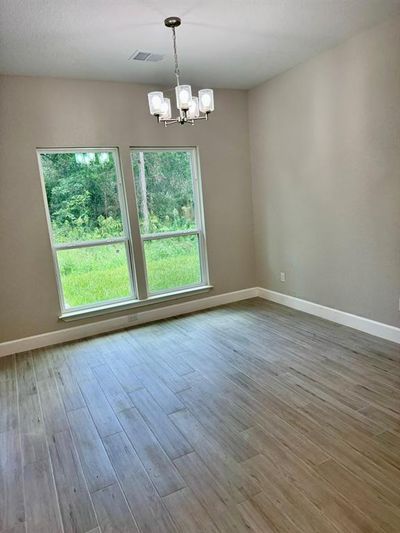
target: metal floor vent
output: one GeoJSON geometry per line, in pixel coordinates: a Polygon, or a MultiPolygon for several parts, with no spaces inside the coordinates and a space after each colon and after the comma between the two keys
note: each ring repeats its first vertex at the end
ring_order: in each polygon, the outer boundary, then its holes
{"type": "Polygon", "coordinates": [[[136,50],[129,58],[129,60],[141,61],[158,62],[165,58],[164,57],[163,55],[139,50],[136,50]]]}

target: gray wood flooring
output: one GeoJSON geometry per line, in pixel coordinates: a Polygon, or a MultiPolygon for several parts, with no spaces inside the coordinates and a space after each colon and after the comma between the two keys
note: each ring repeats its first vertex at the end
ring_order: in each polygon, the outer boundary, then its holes
{"type": "Polygon", "coordinates": [[[278,305],[255,299],[216,309],[92,339],[24,353],[0,359],[0,527],[1,533],[98,533],[125,532],[156,533],[293,533],[400,533],[400,346],[278,305]]]}

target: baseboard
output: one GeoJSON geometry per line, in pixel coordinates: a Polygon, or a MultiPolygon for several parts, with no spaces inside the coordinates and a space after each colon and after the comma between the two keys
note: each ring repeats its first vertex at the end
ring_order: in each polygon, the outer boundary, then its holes
{"type": "Polygon", "coordinates": [[[400,344],[400,328],[379,322],[366,318],[321,305],[305,300],[263,288],[257,288],[257,295],[261,298],[275,302],[337,323],[400,344]]]}
{"type": "Polygon", "coordinates": [[[400,344],[400,328],[375,321],[281,293],[259,287],[254,287],[241,290],[170,305],[147,311],[132,312],[120,317],[103,320],[28,337],[0,343],[0,357],[20,352],[93,336],[142,324],[185,314],[256,297],[260,297],[352,328],[400,344]]]}
{"type": "Polygon", "coordinates": [[[251,298],[258,296],[258,288],[250,288],[232,292],[164,306],[159,308],[145,311],[135,311],[120,317],[102,320],[83,325],[66,328],[59,330],[28,337],[0,343],[0,357],[12,354],[79,339],[130,327],[150,322],[181,315],[222,305],[251,298]]]}

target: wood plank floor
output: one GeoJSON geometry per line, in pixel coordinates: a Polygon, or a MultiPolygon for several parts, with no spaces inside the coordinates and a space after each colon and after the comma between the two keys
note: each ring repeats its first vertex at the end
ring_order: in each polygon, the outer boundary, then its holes
{"type": "Polygon", "coordinates": [[[256,299],[105,336],[0,359],[0,532],[5,533],[56,533],[60,532],[221,533],[311,533],[399,533],[400,524],[400,346],[275,304],[256,299]]]}

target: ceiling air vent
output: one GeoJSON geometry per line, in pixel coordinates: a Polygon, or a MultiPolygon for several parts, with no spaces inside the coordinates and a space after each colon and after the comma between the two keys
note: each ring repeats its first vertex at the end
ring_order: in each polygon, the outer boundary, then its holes
{"type": "Polygon", "coordinates": [[[164,57],[163,55],[139,50],[136,50],[129,58],[129,60],[142,61],[157,62],[161,61],[164,57]]]}

